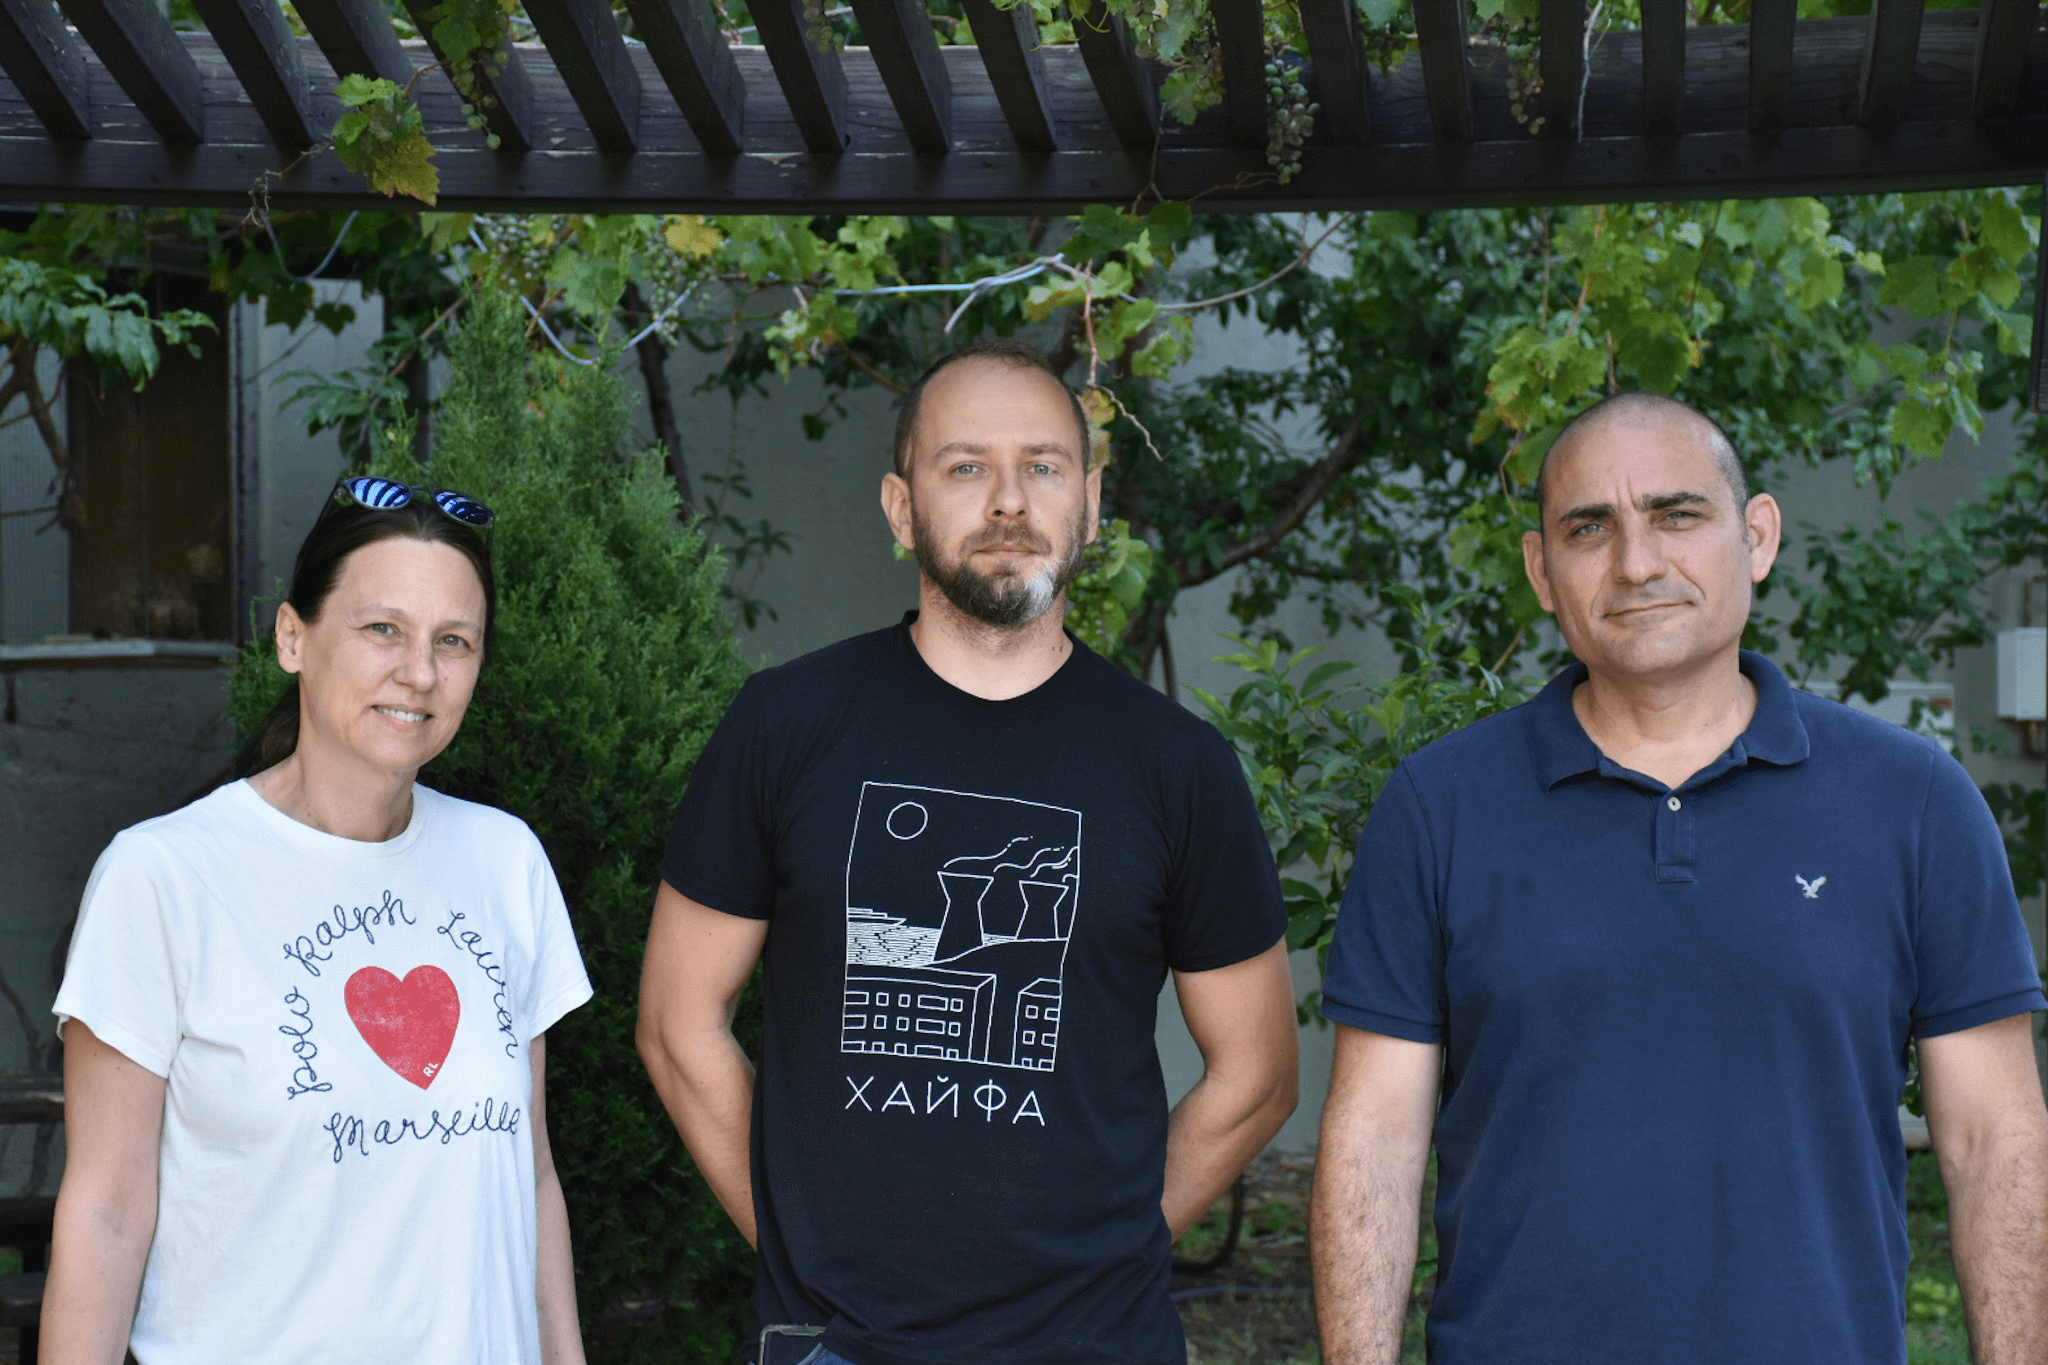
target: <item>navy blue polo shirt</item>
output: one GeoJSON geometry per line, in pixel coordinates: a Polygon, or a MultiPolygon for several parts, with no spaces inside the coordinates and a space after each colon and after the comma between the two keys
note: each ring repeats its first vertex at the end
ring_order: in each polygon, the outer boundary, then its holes
{"type": "Polygon", "coordinates": [[[1574,716],[1570,695],[1587,671],[1574,665],[1530,702],[1440,741],[1402,763],[1370,817],[1336,929],[1322,1009],[1338,1023],[1444,1047],[1446,1064],[1438,1122],[1440,1274],[1428,1328],[1433,1365],[1599,1362],[1633,1365],[1904,1365],[1905,1157],[1897,1119],[1909,1039],[1952,1032],[2046,1006],[1995,820],[1960,765],[1932,741],[1793,688],[1769,660],[1742,654],[1759,699],[1751,725],[1726,753],[1675,790],[1603,757],[1574,716]]]}

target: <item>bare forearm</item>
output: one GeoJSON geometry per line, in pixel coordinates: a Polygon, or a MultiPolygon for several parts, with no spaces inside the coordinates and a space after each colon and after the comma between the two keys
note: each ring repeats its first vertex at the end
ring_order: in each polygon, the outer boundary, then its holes
{"type": "Polygon", "coordinates": [[[537,1298],[543,1365],[583,1365],[585,1358],[580,1332],[569,1227],[565,1202],[558,1175],[552,1168],[541,1174],[536,1185],[538,1238],[537,1298]]]}
{"type": "Polygon", "coordinates": [[[51,1365],[117,1365],[124,1359],[155,1219],[153,1199],[146,1208],[114,1211],[113,1216],[86,1207],[76,1192],[60,1192],[53,1234],[53,1248],[43,1304],[39,1359],[51,1365]]]}
{"type": "Polygon", "coordinates": [[[704,1179],[749,1245],[756,1244],[757,1236],[751,1188],[750,1131],[754,1072],[751,1064],[730,1033],[683,1040],[643,1040],[642,1052],[658,1094],[704,1179]]]}
{"type": "Polygon", "coordinates": [[[1292,1073],[1257,1087],[1231,1086],[1208,1074],[1176,1105],[1170,1118],[1162,1209],[1175,1238],[1186,1232],[1223,1193],[1286,1121],[1296,1102],[1296,1087],[1292,1073]]]}
{"type": "Polygon", "coordinates": [[[1317,1311],[1326,1365],[1398,1365],[1416,1262],[1421,1193],[1427,1150],[1401,1151],[1384,1144],[1363,1142],[1331,1143],[1327,1130],[1314,1181],[1311,1240],[1317,1311]]]}
{"type": "Polygon", "coordinates": [[[1952,1245],[1977,1365],[2037,1365],[2048,1358],[2048,1122],[2015,1125],[1943,1167],[1950,1198],[1952,1245]]]}

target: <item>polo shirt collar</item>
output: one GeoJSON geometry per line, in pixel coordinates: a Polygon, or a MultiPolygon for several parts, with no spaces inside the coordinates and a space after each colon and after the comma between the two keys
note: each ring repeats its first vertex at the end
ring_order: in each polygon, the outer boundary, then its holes
{"type": "MultiPolygon", "coordinates": [[[[1745,650],[1739,653],[1739,667],[1757,688],[1757,707],[1750,723],[1723,759],[1702,769],[1696,780],[1754,760],[1783,766],[1799,763],[1810,755],[1810,739],[1798,714],[1792,686],[1778,667],[1760,654],[1745,650]]],[[[1537,776],[1547,790],[1570,777],[1619,767],[1605,759],[1578,720],[1571,701],[1574,688],[1589,676],[1585,664],[1576,662],[1552,679],[1526,709],[1528,741],[1537,776]]]]}

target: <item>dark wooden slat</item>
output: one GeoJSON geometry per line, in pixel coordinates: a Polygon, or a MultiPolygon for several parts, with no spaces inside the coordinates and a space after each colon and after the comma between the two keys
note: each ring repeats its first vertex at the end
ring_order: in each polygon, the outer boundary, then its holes
{"type": "Polygon", "coordinates": [[[1652,136],[1675,136],[1681,131],[1685,84],[1686,0],[1643,0],[1642,41],[1642,83],[1646,133],[1652,136]]]}
{"type": "MultiPolygon", "coordinates": [[[[477,93],[476,106],[490,132],[500,137],[499,151],[515,154],[523,153],[535,146],[532,81],[518,52],[512,51],[502,71],[494,77],[486,72],[481,61],[473,69],[477,93]]],[[[430,21],[424,16],[437,8],[440,0],[404,0],[407,9],[438,59],[446,62],[450,56],[433,39],[430,21]]]]}
{"type": "Polygon", "coordinates": [[[809,151],[835,155],[844,151],[852,139],[847,123],[847,94],[845,74],[837,52],[821,48],[809,41],[802,0],[759,0],[749,8],[760,38],[770,58],[777,81],[809,151]]]}
{"type": "Polygon", "coordinates": [[[1865,53],[1859,121],[1877,130],[1889,129],[1899,116],[1913,72],[1924,11],[1924,0],[1877,0],[1869,17],[1870,34],[1865,53]]]}
{"type": "Polygon", "coordinates": [[[1267,113],[1268,95],[1264,70],[1267,58],[1261,0],[1210,0],[1216,32],[1231,142],[1239,147],[1263,147],[1267,141],[1267,113]]]}
{"type": "Polygon", "coordinates": [[[526,0],[526,11],[602,150],[616,155],[637,150],[642,90],[610,7],[594,0],[526,0]]]}
{"type": "Polygon", "coordinates": [[[1077,45],[1118,142],[1128,152],[1149,156],[1158,142],[1160,131],[1156,91],[1150,75],[1136,53],[1135,42],[1121,16],[1110,13],[1099,4],[1074,19],[1077,45]]]}
{"type": "Polygon", "coordinates": [[[1059,149],[1058,131],[1051,115],[1044,74],[1044,54],[1030,6],[1021,4],[1002,11],[989,0],[961,0],[992,87],[1019,148],[1028,152],[1049,152],[1059,149]]]}
{"type": "Polygon", "coordinates": [[[1755,134],[1768,137],[1784,127],[1786,108],[1791,88],[1796,0],[1753,0],[1749,28],[1750,50],[1749,73],[1749,128],[1755,134]]]}
{"type": "Polygon", "coordinates": [[[729,156],[738,153],[744,128],[745,89],[725,35],[721,32],[707,0],[626,0],[627,10],[673,98],[707,152],[729,156]]]}
{"type": "Polygon", "coordinates": [[[1361,145],[1371,140],[1372,126],[1369,105],[1369,69],[1359,31],[1357,6],[1350,0],[1299,0],[1299,11],[1314,68],[1314,95],[1336,142],[1361,145]]]}
{"type": "Polygon", "coordinates": [[[1462,142],[1471,139],[1473,114],[1463,0],[1415,0],[1414,7],[1418,47],[1433,125],[1439,142],[1462,142]]]}
{"type": "Polygon", "coordinates": [[[923,154],[943,154],[951,148],[952,91],[928,10],[921,0],[849,0],[912,148],[923,154]]]}
{"type": "Polygon", "coordinates": [[[1540,0],[1541,30],[1539,67],[1543,83],[1539,103],[1543,119],[1543,135],[1549,137],[1577,136],[1580,98],[1584,83],[1586,38],[1584,0],[1540,0]]]}
{"type": "Polygon", "coordinates": [[[63,11],[98,56],[109,74],[165,141],[194,145],[204,141],[205,127],[202,80],[197,66],[168,22],[150,0],[63,0],[63,11]]]}
{"type": "Polygon", "coordinates": [[[1976,110],[1980,117],[2005,117],[2012,112],[2019,94],[2029,43],[2037,23],[2040,0],[1984,0],[1979,15],[1978,40],[1974,58],[1973,92],[1976,110]]]}
{"type": "Polygon", "coordinates": [[[92,135],[86,63],[50,0],[0,0],[0,70],[4,70],[53,137],[84,140],[92,135]]]}
{"type": "Polygon", "coordinates": [[[375,0],[294,0],[300,18],[338,77],[356,74],[395,81],[403,87],[411,79],[416,67],[406,54],[389,19],[375,0]]]}
{"type": "Polygon", "coordinates": [[[317,116],[297,43],[276,0],[192,0],[195,7],[278,146],[298,151],[313,145],[323,130],[317,128],[317,116]]]}
{"type": "Polygon", "coordinates": [[[339,77],[354,74],[390,80],[404,87],[416,71],[384,10],[372,0],[295,0],[295,7],[301,19],[339,77]]]}

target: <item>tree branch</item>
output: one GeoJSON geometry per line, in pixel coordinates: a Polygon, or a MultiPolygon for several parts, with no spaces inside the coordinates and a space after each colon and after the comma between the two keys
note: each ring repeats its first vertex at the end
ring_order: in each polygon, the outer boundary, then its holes
{"type": "Polygon", "coordinates": [[[1335,483],[1357,460],[1362,452],[1359,440],[1363,422],[1361,417],[1349,426],[1324,458],[1312,467],[1291,504],[1263,529],[1227,552],[1208,568],[1186,567],[1182,577],[1182,588],[1195,586],[1273,550],[1284,538],[1298,528],[1335,483]]]}
{"type": "Polygon", "coordinates": [[[909,386],[891,378],[877,369],[862,357],[843,339],[836,339],[835,343],[846,356],[855,368],[881,386],[900,396],[909,393],[909,386]]]}
{"type": "MultiPolygon", "coordinates": [[[[649,330],[635,345],[647,398],[649,414],[657,437],[665,447],[670,471],[684,507],[692,512],[695,508],[694,493],[687,466],[685,451],[665,368],[669,349],[658,330],[649,330]]],[[[633,314],[652,312],[637,285],[629,282],[620,301],[633,314]]]]}

